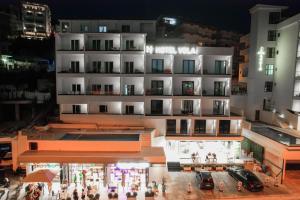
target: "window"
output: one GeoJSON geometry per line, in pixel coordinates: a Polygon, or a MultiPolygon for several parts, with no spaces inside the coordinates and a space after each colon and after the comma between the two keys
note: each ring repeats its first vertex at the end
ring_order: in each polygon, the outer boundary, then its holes
{"type": "Polygon", "coordinates": [[[79,73],[80,72],[79,69],[79,61],[71,61],[71,72],[74,73],[79,73]]]}
{"type": "Polygon", "coordinates": [[[126,41],[125,45],[126,43],[125,49],[127,50],[131,50],[135,49],[134,44],[134,40],[126,40],[126,41]]]}
{"type": "Polygon", "coordinates": [[[220,120],[219,125],[219,133],[222,134],[230,134],[230,120],[220,120]]]}
{"type": "Polygon", "coordinates": [[[107,50],[113,50],[113,40],[105,40],[105,50],[109,51],[107,50]]]}
{"type": "Polygon", "coordinates": [[[130,25],[122,25],[122,32],[130,32],[130,25]]]}
{"type": "Polygon", "coordinates": [[[171,134],[176,134],[176,120],[174,119],[167,119],[166,124],[167,122],[167,130],[166,131],[168,135],[168,133],[171,134]]]}
{"type": "Polygon", "coordinates": [[[69,26],[70,26],[68,22],[62,22],[61,27],[62,25],[62,32],[68,32],[69,28],[69,26]]]}
{"type": "Polygon", "coordinates": [[[187,134],[188,132],[188,125],[187,120],[180,120],[180,134],[187,134]]]}
{"type": "Polygon", "coordinates": [[[192,81],[182,81],[182,95],[194,95],[194,82],[192,81]]]}
{"type": "Polygon", "coordinates": [[[134,85],[125,85],[124,88],[124,95],[128,96],[133,95],[134,95],[135,87],[134,85]]]}
{"type": "Polygon", "coordinates": [[[162,115],[163,113],[163,100],[151,100],[151,114],[158,115],[162,115]]]}
{"type": "Polygon", "coordinates": [[[163,95],[164,85],[164,81],[160,80],[152,80],[151,83],[151,94],[154,95],[163,95]]]}
{"type": "Polygon", "coordinates": [[[152,73],[163,73],[164,71],[164,60],[162,59],[152,59],[152,73]]]}
{"type": "Polygon", "coordinates": [[[98,31],[101,32],[107,32],[107,26],[101,25],[99,25],[98,31]]]}
{"type": "Polygon", "coordinates": [[[36,142],[30,142],[29,145],[29,149],[34,151],[37,150],[38,150],[38,143],[36,142]]]}
{"type": "Polygon", "coordinates": [[[273,47],[268,47],[267,50],[267,58],[275,58],[275,48],[273,47]]]}
{"type": "Polygon", "coordinates": [[[106,61],[105,64],[105,73],[113,73],[113,62],[111,61],[106,61]]]}
{"type": "Polygon", "coordinates": [[[276,41],[276,37],[277,33],[276,35],[276,30],[269,30],[268,33],[268,41],[276,41]]]}
{"type": "Polygon", "coordinates": [[[100,92],[101,90],[101,85],[99,84],[93,84],[92,87],[92,91],[95,92],[100,92]]]}
{"type": "Polygon", "coordinates": [[[107,105],[99,105],[99,112],[102,113],[107,113],[107,105]]]}
{"type": "Polygon", "coordinates": [[[215,63],[215,74],[226,74],[226,61],[224,60],[216,60],[215,63]]]}
{"type": "Polygon", "coordinates": [[[93,61],[93,70],[92,68],[93,71],[91,72],[96,73],[101,73],[101,61],[93,61]]]}
{"type": "Polygon", "coordinates": [[[194,129],[194,133],[199,134],[205,134],[206,132],[206,120],[195,120],[194,129]]]}
{"type": "Polygon", "coordinates": [[[72,84],[72,92],[75,93],[80,93],[81,91],[81,85],[79,84],[72,84]]]}
{"type": "Polygon", "coordinates": [[[92,50],[98,51],[101,50],[101,40],[92,40],[92,50]]]}
{"type": "Polygon", "coordinates": [[[134,73],[134,62],[130,62],[132,61],[128,62],[125,62],[125,72],[126,74],[130,74],[134,73]]]}
{"type": "Polygon", "coordinates": [[[80,50],[79,49],[79,40],[71,40],[71,50],[76,51],[80,50]]]}
{"type": "Polygon", "coordinates": [[[80,25],[80,31],[83,32],[88,32],[88,26],[86,25],[80,25]]]}
{"type": "Polygon", "coordinates": [[[132,105],[126,105],[126,114],[134,114],[134,106],[132,105]]]}
{"type": "Polygon", "coordinates": [[[225,88],[226,83],[223,81],[215,81],[214,84],[214,96],[225,96],[225,90],[226,86],[225,88]]]}
{"type": "Polygon", "coordinates": [[[214,100],[213,103],[213,115],[224,115],[224,102],[219,100],[214,100]]]}
{"type": "Polygon", "coordinates": [[[265,69],[265,75],[269,75],[269,76],[273,75],[274,67],[274,65],[272,64],[266,64],[265,69]]]}
{"type": "Polygon", "coordinates": [[[105,85],[105,89],[104,87],[105,91],[105,94],[113,94],[113,85],[105,85]]]}
{"type": "Polygon", "coordinates": [[[73,114],[80,114],[81,112],[81,106],[79,105],[72,105],[72,110],[73,114]]]}
{"type": "Polygon", "coordinates": [[[269,24],[277,24],[280,20],[280,12],[270,12],[269,15],[269,24]]]}
{"type": "Polygon", "coordinates": [[[193,114],[193,100],[183,100],[182,103],[182,111],[181,109],[182,114],[188,115],[189,114],[193,114]]]}
{"type": "Polygon", "coordinates": [[[195,71],[195,60],[183,60],[183,73],[186,74],[193,74],[195,71]]]}
{"type": "Polygon", "coordinates": [[[273,86],[273,82],[271,81],[266,81],[265,84],[264,91],[267,92],[272,92],[273,86]]]}

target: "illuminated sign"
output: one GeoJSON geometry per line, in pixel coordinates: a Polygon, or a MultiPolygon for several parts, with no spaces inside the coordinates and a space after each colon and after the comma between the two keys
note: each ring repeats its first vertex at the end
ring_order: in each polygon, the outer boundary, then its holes
{"type": "Polygon", "coordinates": [[[257,51],[258,56],[258,60],[259,68],[258,70],[261,71],[263,70],[263,61],[265,53],[264,49],[265,48],[261,46],[258,52],[257,51]]]}
{"type": "Polygon", "coordinates": [[[178,47],[170,46],[157,46],[147,45],[146,48],[146,53],[153,54],[198,54],[198,48],[196,47],[188,47],[182,46],[178,47]]]}

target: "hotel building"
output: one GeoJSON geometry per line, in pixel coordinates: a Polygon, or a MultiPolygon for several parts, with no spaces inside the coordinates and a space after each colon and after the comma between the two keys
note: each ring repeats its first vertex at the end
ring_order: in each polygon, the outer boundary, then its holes
{"type": "Polygon", "coordinates": [[[223,47],[200,47],[195,45],[179,44],[171,44],[167,39],[163,42],[156,42],[155,38],[156,28],[156,21],[118,20],[60,20],[60,33],[56,34],[57,101],[60,107],[60,119],[65,123],[96,123],[101,130],[107,127],[141,127],[145,129],[155,129],[155,136],[156,145],[164,147],[168,161],[184,162],[184,159],[191,163],[191,154],[204,148],[202,158],[203,163],[205,159],[205,153],[213,151],[216,145],[219,152],[228,156],[219,155],[220,159],[231,157],[238,157],[230,154],[240,154],[240,147],[242,123],[242,117],[230,114],[231,76],[233,48],[223,47]]]}

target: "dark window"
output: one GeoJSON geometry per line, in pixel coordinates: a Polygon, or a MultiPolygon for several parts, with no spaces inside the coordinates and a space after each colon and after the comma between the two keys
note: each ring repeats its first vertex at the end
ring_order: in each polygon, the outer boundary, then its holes
{"type": "Polygon", "coordinates": [[[126,74],[130,74],[134,73],[134,62],[125,62],[125,72],[126,74]]]}
{"type": "Polygon", "coordinates": [[[79,84],[72,84],[72,92],[75,93],[80,93],[81,91],[81,85],[79,84]]]}
{"type": "Polygon", "coordinates": [[[108,50],[113,50],[113,40],[105,40],[105,50],[110,51],[108,50]]]}
{"type": "Polygon", "coordinates": [[[280,12],[270,12],[269,15],[269,24],[277,24],[280,20],[280,14],[281,16],[280,12]]]}
{"type": "Polygon", "coordinates": [[[71,50],[76,51],[80,50],[79,49],[79,40],[71,40],[71,50]]]}
{"type": "Polygon", "coordinates": [[[29,145],[29,149],[32,150],[38,150],[38,143],[36,142],[30,142],[29,145]]]}
{"type": "Polygon", "coordinates": [[[163,113],[163,100],[151,100],[151,114],[158,115],[162,115],[163,113]]]}
{"type": "Polygon", "coordinates": [[[219,133],[222,134],[230,134],[230,120],[220,120],[219,123],[219,133]]]}
{"type": "Polygon", "coordinates": [[[151,83],[151,94],[154,95],[163,95],[164,85],[164,81],[160,80],[152,80],[151,83]]]}
{"type": "Polygon", "coordinates": [[[126,114],[134,114],[134,106],[130,105],[126,105],[126,114]]]}
{"type": "Polygon", "coordinates": [[[83,32],[88,32],[88,26],[86,25],[80,25],[80,31],[83,32]]]}
{"type": "Polygon", "coordinates": [[[268,41],[276,41],[276,37],[277,33],[276,35],[276,30],[269,30],[268,33],[268,41]]]}
{"type": "Polygon", "coordinates": [[[105,89],[104,87],[105,91],[105,94],[113,94],[113,85],[105,85],[105,89]]]}
{"type": "Polygon", "coordinates": [[[216,115],[224,115],[224,102],[219,100],[214,100],[213,103],[213,114],[216,115]]]}
{"type": "Polygon", "coordinates": [[[81,112],[81,106],[79,105],[72,105],[72,110],[73,114],[80,114],[81,112]]]}
{"type": "Polygon", "coordinates": [[[113,62],[112,61],[109,61],[105,62],[105,73],[113,73],[113,62]]]}
{"type": "Polygon", "coordinates": [[[193,100],[183,100],[182,105],[182,111],[181,109],[182,114],[193,114],[193,100]]]}
{"type": "Polygon", "coordinates": [[[168,133],[172,134],[176,134],[176,120],[172,119],[168,119],[167,122],[167,130],[166,131],[168,135],[168,133]]]}
{"type": "Polygon", "coordinates": [[[99,105],[99,112],[102,113],[107,113],[107,105],[99,105]]]}
{"type": "Polygon", "coordinates": [[[273,47],[268,47],[267,50],[267,58],[275,58],[275,48],[273,47]]]}
{"type": "Polygon", "coordinates": [[[98,51],[101,50],[101,40],[92,40],[92,50],[98,51]]]}
{"type": "Polygon", "coordinates": [[[101,90],[101,85],[99,84],[93,84],[92,87],[92,91],[95,92],[100,92],[101,90]]]}
{"type": "Polygon", "coordinates": [[[273,86],[273,82],[271,81],[266,81],[265,84],[264,91],[267,92],[272,92],[273,86]]]}
{"type": "Polygon", "coordinates": [[[130,32],[130,25],[122,25],[122,32],[130,32]]]}
{"type": "Polygon", "coordinates": [[[195,73],[195,60],[183,60],[183,73],[186,74],[191,74],[195,73]]]}
{"type": "Polygon", "coordinates": [[[226,61],[224,60],[216,60],[215,63],[215,74],[226,74],[226,61]]]}
{"type": "Polygon", "coordinates": [[[152,73],[163,73],[164,71],[164,60],[162,59],[152,59],[152,73]]]}
{"type": "Polygon", "coordinates": [[[194,82],[192,81],[182,81],[182,95],[194,95],[194,82]]]}
{"type": "Polygon", "coordinates": [[[134,44],[134,40],[126,40],[126,41],[125,45],[126,43],[125,49],[128,50],[134,50],[135,49],[134,44]]]}
{"type": "Polygon", "coordinates": [[[101,61],[93,61],[93,72],[96,73],[101,73],[101,61]]]}
{"type": "Polygon", "coordinates": [[[74,73],[79,73],[79,61],[71,61],[71,72],[74,73]]]}
{"type": "Polygon", "coordinates": [[[223,81],[215,81],[214,84],[214,96],[225,96],[225,90],[226,86],[225,88],[226,83],[223,81]]]}
{"type": "Polygon", "coordinates": [[[188,132],[188,125],[187,120],[181,120],[180,123],[180,133],[183,134],[187,134],[188,132]]]}
{"type": "Polygon", "coordinates": [[[194,133],[199,134],[205,134],[206,132],[206,120],[195,120],[194,131],[194,133]]]}

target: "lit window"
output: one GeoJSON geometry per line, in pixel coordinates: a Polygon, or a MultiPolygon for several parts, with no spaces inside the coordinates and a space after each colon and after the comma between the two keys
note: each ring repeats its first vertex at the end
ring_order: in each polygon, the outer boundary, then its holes
{"type": "Polygon", "coordinates": [[[100,24],[99,29],[98,31],[101,32],[107,32],[107,26],[101,26],[100,24]]]}
{"type": "Polygon", "coordinates": [[[265,75],[273,75],[274,67],[274,65],[272,64],[266,64],[265,69],[265,75]]]}

